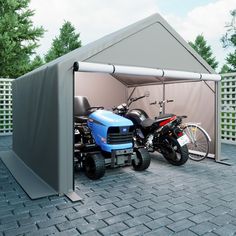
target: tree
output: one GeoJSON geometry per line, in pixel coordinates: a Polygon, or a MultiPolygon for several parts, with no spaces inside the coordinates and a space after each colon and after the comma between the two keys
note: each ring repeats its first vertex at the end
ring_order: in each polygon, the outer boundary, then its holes
{"type": "Polygon", "coordinates": [[[221,69],[226,71],[222,71],[225,72],[235,72],[236,70],[236,9],[234,9],[234,10],[230,12],[232,19],[230,23],[227,23],[225,27],[227,28],[225,35],[221,38],[222,43],[224,48],[228,48],[230,47],[234,49],[234,51],[228,54],[226,58],[226,65],[221,69]],[[225,70],[226,68],[227,65],[228,69],[228,70],[225,70]]]}
{"type": "Polygon", "coordinates": [[[0,77],[7,77],[16,78],[30,70],[30,57],[35,53],[35,49],[39,46],[37,42],[42,36],[44,32],[43,27],[34,27],[31,18],[35,12],[29,9],[29,4],[30,0],[0,0],[0,77]]]}
{"type": "Polygon", "coordinates": [[[30,65],[30,70],[33,70],[43,65],[44,63],[43,59],[38,55],[36,56],[35,57],[31,62],[30,65]]]}
{"type": "Polygon", "coordinates": [[[211,48],[208,44],[207,46],[207,41],[205,39],[203,35],[198,35],[195,40],[194,42],[189,42],[190,46],[208,63],[213,69],[216,69],[218,65],[218,63],[213,55],[213,53],[211,48]]]}
{"type": "Polygon", "coordinates": [[[78,32],[76,35],[74,26],[68,21],[65,21],[61,28],[60,27],[60,32],[59,36],[54,39],[52,43],[51,47],[48,52],[45,56],[45,61],[48,62],[53,60],[77,48],[81,47],[81,43],[80,38],[79,40],[80,35],[78,32]]]}

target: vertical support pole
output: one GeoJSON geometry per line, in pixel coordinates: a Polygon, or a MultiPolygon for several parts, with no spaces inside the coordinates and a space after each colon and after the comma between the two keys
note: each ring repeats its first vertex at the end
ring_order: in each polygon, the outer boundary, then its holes
{"type": "Polygon", "coordinates": [[[220,82],[215,82],[215,161],[217,162],[219,161],[220,163],[221,159],[220,157],[221,155],[221,82],[219,81],[220,82]]]}
{"type": "MultiPolygon", "coordinates": [[[[165,83],[163,83],[163,101],[164,101],[166,96],[165,95],[165,83]]],[[[164,102],[163,107],[163,114],[165,114],[165,106],[166,104],[164,102]]]]}

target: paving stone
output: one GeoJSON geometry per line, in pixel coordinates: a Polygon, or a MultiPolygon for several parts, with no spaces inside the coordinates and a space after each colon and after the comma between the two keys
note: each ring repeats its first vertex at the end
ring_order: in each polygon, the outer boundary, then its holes
{"type": "Polygon", "coordinates": [[[211,232],[204,234],[204,236],[219,236],[219,235],[212,232],[211,232]]]}
{"type": "Polygon", "coordinates": [[[18,228],[18,225],[16,221],[15,222],[11,222],[4,224],[0,225],[0,232],[6,231],[7,230],[14,229],[18,228]]]}
{"type": "Polygon", "coordinates": [[[126,213],[121,213],[123,214],[116,215],[105,219],[104,221],[108,224],[110,225],[116,223],[129,220],[131,217],[131,216],[126,213]]]}
{"type": "Polygon", "coordinates": [[[143,200],[145,201],[141,201],[130,205],[133,206],[135,208],[140,208],[148,206],[153,206],[151,205],[157,204],[150,200],[143,200]]]}
{"type": "Polygon", "coordinates": [[[155,220],[149,221],[146,223],[144,222],[145,225],[149,228],[153,230],[154,229],[156,229],[170,224],[174,222],[170,219],[166,217],[161,217],[163,218],[159,218],[155,220]]]}
{"type": "Polygon", "coordinates": [[[175,232],[184,231],[182,230],[187,229],[194,225],[195,225],[195,223],[187,219],[183,219],[183,220],[178,221],[170,224],[166,226],[166,227],[175,232]]]}
{"type": "Polygon", "coordinates": [[[73,208],[66,208],[68,209],[58,210],[57,210],[53,212],[49,212],[48,215],[50,218],[60,217],[61,216],[65,216],[69,214],[75,213],[77,211],[73,208]]]}
{"type": "Polygon", "coordinates": [[[218,206],[216,207],[215,207],[212,209],[208,211],[210,213],[216,216],[218,216],[218,215],[227,213],[231,211],[232,210],[224,206],[218,206]]]}
{"type": "MultiPolygon", "coordinates": [[[[83,236],[101,236],[101,234],[96,231],[92,231],[88,232],[84,234],[81,235],[83,236]]],[[[118,235],[119,235],[119,234],[118,233],[118,235]]]]}
{"type": "Polygon", "coordinates": [[[45,215],[44,216],[40,215],[39,216],[35,216],[28,218],[19,219],[18,222],[20,225],[20,226],[32,224],[36,224],[37,222],[46,221],[50,219],[45,215]]]}
{"type": "Polygon", "coordinates": [[[119,201],[112,203],[118,207],[126,206],[137,202],[137,200],[133,198],[129,198],[129,199],[119,201]]]}
{"type": "Polygon", "coordinates": [[[110,211],[113,215],[117,215],[123,213],[132,211],[134,208],[132,206],[128,205],[129,206],[125,206],[118,208],[110,210],[110,211]]]}
{"type": "Polygon", "coordinates": [[[110,212],[106,211],[101,211],[103,212],[99,212],[95,214],[87,216],[85,218],[88,222],[92,222],[97,221],[102,219],[105,220],[105,219],[113,216],[110,212]]]}
{"type": "Polygon", "coordinates": [[[81,218],[79,219],[78,219],[70,221],[66,221],[62,223],[56,225],[57,227],[60,231],[69,230],[67,229],[75,228],[80,225],[84,224],[88,224],[88,223],[85,219],[81,218]]]}
{"type": "Polygon", "coordinates": [[[29,232],[37,230],[37,229],[36,225],[25,225],[27,226],[18,227],[20,228],[5,231],[4,234],[6,236],[10,236],[24,234],[29,233],[29,232]]]}
{"type": "Polygon", "coordinates": [[[146,234],[143,235],[148,236],[160,236],[158,235],[163,236],[161,235],[166,236],[173,235],[173,231],[172,231],[169,229],[165,227],[164,227],[157,229],[150,232],[146,234]]]}
{"type": "Polygon", "coordinates": [[[137,196],[133,197],[139,202],[147,200],[151,200],[149,199],[153,200],[155,197],[155,195],[148,193],[149,194],[144,194],[137,196]]]}
{"type": "Polygon", "coordinates": [[[37,223],[37,224],[39,227],[40,228],[44,228],[54,225],[59,224],[68,220],[64,217],[56,217],[56,218],[44,220],[42,221],[37,223]]]}
{"type": "Polygon", "coordinates": [[[158,210],[166,208],[172,209],[170,208],[174,205],[173,204],[167,201],[162,201],[160,202],[159,202],[151,206],[151,208],[158,211],[158,210]]]}
{"type": "Polygon", "coordinates": [[[223,205],[227,203],[225,201],[220,199],[215,199],[217,200],[213,200],[206,202],[205,201],[205,205],[210,206],[208,207],[214,208],[220,206],[225,206],[223,205]]]}
{"type": "MultiPolygon", "coordinates": [[[[188,210],[192,208],[192,205],[188,204],[184,202],[184,203],[177,204],[173,205],[172,206],[167,209],[169,209],[174,212],[179,212],[187,209],[188,210]]],[[[190,211],[191,213],[191,210],[190,211]]]]}
{"type": "Polygon", "coordinates": [[[122,232],[119,233],[123,236],[130,236],[130,235],[134,236],[143,235],[148,232],[150,232],[150,229],[143,225],[140,225],[133,227],[126,230],[122,232]]]}
{"type": "Polygon", "coordinates": [[[184,211],[178,212],[171,215],[167,215],[169,216],[167,217],[174,221],[178,221],[185,218],[189,218],[189,217],[193,216],[193,214],[185,210],[184,211]]]}
{"type": "Polygon", "coordinates": [[[102,235],[107,236],[105,235],[110,236],[112,234],[119,232],[121,232],[127,229],[128,227],[128,226],[121,222],[119,223],[117,223],[106,227],[102,229],[99,229],[99,231],[102,235]]]}
{"type": "Polygon", "coordinates": [[[116,209],[116,206],[113,204],[107,204],[105,205],[101,205],[103,206],[97,205],[91,206],[91,210],[96,213],[99,212],[116,209]]]}
{"type": "Polygon", "coordinates": [[[230,193],[232,194],[227,194],[222,197],[220,198],[225,201],[230,202],[235,200],[235,193],[230,193]]]}
{"type": "Polygon", "coordinates": [[[58,209],[54,206],[49,206],[41,209],[38,209],[30,210],[30,215],[35,216],[39,215],[48,214],[51,212],[53,212],[58,209]]]}
{"type": "Polygon", "coordinates": [[[26,234],[28,236],[35,236],[50,235],[54,234],[58,235],[59,233],[56,227],[54,226],[49,226],[51,227],[40,229],[38,229],[36,230],[26,234]]]}
{"type": "Polygon", "coordinates": [[[204,212],[197,214],[192,217],[189,217],[190,220],[196,223],[199,223],[207,221],[212,219],[213,217],[214,219],[214,215],[211,214],[207,212],[204,212]]]}
{"type": "Polygon", "coordinates": [[[152,218],[149,217],[145,215],[140,215],[142,216],[138,216],[125,221],[125,224],[129,226],[129,227],[133,227],[140,224],[145,224],[145,223],[153,221],[152,218]]]}
{"type": "Polygon", "coordinates": [[[96,201],[99,205],[103,205],[111,203],[115,204],[114,203],[121,200],[119,199],[121,198],[115,197],[112,198],[100,199],[96,201]]]}
{"type": "Polygon", "coordinates": [[[190,208],[188,208],[188,212],[189,211],[194,214],[196,214],[212,209],[210,207],[204,204],[201,204],[190,208]]]}
{"type": "Polygon", "coordinates": [[[231,224],[227,224],[227,225],[222,226],[224,227],[219,227],[219,228],[213,231],[215,233],[219,235],[225,235],[229,236],[233,235],[232,236],[236,234],[236,226],[231,224]]]}
{"type": "Polygon", "coordinates": [[[236,219],[230,215],[228,214],[224,214],[219,216],[218,216],[211,219],[210,221],[215,224],[221,226],[228,224],[230,222],[232,222],[234,225],[234,221],[236,224],[236,219]]]}
{"type": "MultiPolygon", "coordinates": [[[[91,181],[81,173],[76,174],[76,189],[83,195],[83,202],[73,203],[63,196],[55,196],[31,201],[13,178],[0,159],[0,236],[3,236],[3,231],[7,235],[23,234],[28,235],[45,235],[45,234],[98,236],[105,235],[113,236],[130,235],[168,235],[193,236],[197,234],[207,236],[231,235],[235,234],[236,220],[236,201],[234,197],[236,193],[236,159],[230,158],[235,156],[236,148],[228,145],[226,149],[223,144],[223,153],[235,164],[230,167],[218,164],[208,159],[198,163],[191,161],[180,167],[172,166],[162,159],[154,158],[148,171],[142,172],[134,172],[130,167],[111,170],[107,170],[106,175],[103,179],[96,181],[91,181]],[[36,227],[41,224],[42,228],[36,227]]],[[[7,147],[2,142],[0,136],[0,147],[7,147]]]]}
{"type": "Polygon", "coordinates": [[[107,226],[102,220],[100,220],[96,222],[93,222],[85,224],[81,224],[77,225],[77,228],[81,234],[91,231],[97,230],[101,228],[103,228],[107,226]]]}
{"type": "Polygon", "coordinates": [[[1,218],[0,220],[1,224],[6,224],[10,222],[15,222],[20,219],[25,219],[30,217],[30,214],[28,213],[24,213],[19,215],[14,215],[1,218]]]}
{"type": "Polygon", "coordinates": [[[32,205],[34,206],[22,207],[18,208],[14,210],[13,211],[14,214],[17,215],[21,214],[28,213],[31,211],[36,211],[41,210],[41,207],[37,205],[32,205]]]}
{"type": "Polygon", "coordinates": [[[173,214],[174,213],[170,210],[166,208],[162,208],[164,209],[160,209],[153,212],[147,215],[153,219],[161,218],[161,217],[173,214]]]}
{"type": "Polygon", "coordinates": [[[180,196],[182,197],[173,198],[168,200],[170,203],[175,204],[179,204],[184,202],[188,202],[187,203],[191,201],[190,199],[184,196],[180,196]]]}
{"type": "Polygon", "coordinates": [[[153,209],[152,209],[148,207],[144,207],[142,208],[141,208],[134,210],[128,212],[132,217],[149,214],[149,213],[153,212],[153,209]]]}
{"type": "Polygon", "coordinates": [[[201,223],[195,226],[191,227],[190,226],[190,230],[196,233],[197,234],[202,235],[206,233],[210,232],[216,229],[218,226],[210,222],[205,222],[201,223]]]}
{"type": "Polygon", "coordinates": [[[70,220],[74,220],[75,219],[84,217],[94,214],[93,211],[92,211],[88,209],[84,209],[82,210],[81,210],[77,212],[74,212],[69,214],[68,213],[66,217],[70,220]]]}
{"type": "Polygon", "coordinates": [[[174,234],[174,236],[198,236],[198,235],[191,231],[187,229],[185,230],[184,230],[174,234]]]}

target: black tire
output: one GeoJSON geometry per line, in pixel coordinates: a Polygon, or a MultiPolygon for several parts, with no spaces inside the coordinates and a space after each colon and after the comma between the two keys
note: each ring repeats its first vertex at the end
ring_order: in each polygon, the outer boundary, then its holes
{"type": "Polygon", "coordinates": [[[132,160],[132,165],[135,171],[141,171],[145,170],[150,166],[151,158],[149,152],[144,148],[140,148],[135,151],[136,152],[137,160],[138,163],[135,162],[135,160],[132,160]]]}
{"type": "Polygon", "coordinates": [[[104,176],[105,172],[105,160],[102,154],[98,153],[94,154],[89,154],[87,155],[83,164],[84,165],[85,173],[87,177],[93,180],[95,180],[99,179],[104,176]]]}
{"type": "Polygon", "coordinates": [[[168,140],[170,147],[171,145],[171,150],[167,151],[167,149],[164,151],[162,153],[164,157],[169,163],[173,165],[178,166],[182,165],[186,163],[189,157],[189,153],[188,150],[187,145],[185,145],[181,147],[177,140],[174,138],[169,138],[168,140]]]}
{"type": "Polygon", "coordinates": [[[210,144],[207,136],[200,127],[199,127],[195,125],[189,124],[184,129],[185,134],[189,137],[190,142],[191,143],[187,144],[189,151],[189,158],[192,160],[196,161],[200,161],[207,157],[209,152],[209,148],[210,144]]]}

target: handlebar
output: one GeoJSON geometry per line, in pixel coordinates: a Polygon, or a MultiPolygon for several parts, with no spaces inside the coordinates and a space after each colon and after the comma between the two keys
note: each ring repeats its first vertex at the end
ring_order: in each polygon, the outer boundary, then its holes
{"type": "MultiPolygon", "coordinates": [[[[161,107],[164,103],[174,102],[174,100],[170,99],[172,100],[163,100],[158,102],[158,103],[161,107]]],[[[155,102],[151,102],[150,105],[156,105],[157,103],[157,101],[153,101],[155,102]]]]}
{"type": "Polygon", "coordinates": [[[138,100],[146,97],[144,94],[143,96],[142,96],[135,98],[131,98],[129,104],[128,102],[128,106],[129,106],[134,102],[138,100]]]}
{"type": "Polygon", "coordinates": [[[150,105],[156,105],[157,103],[157,101],[153,101],[155,102],[151,102],[150,105]]]}

